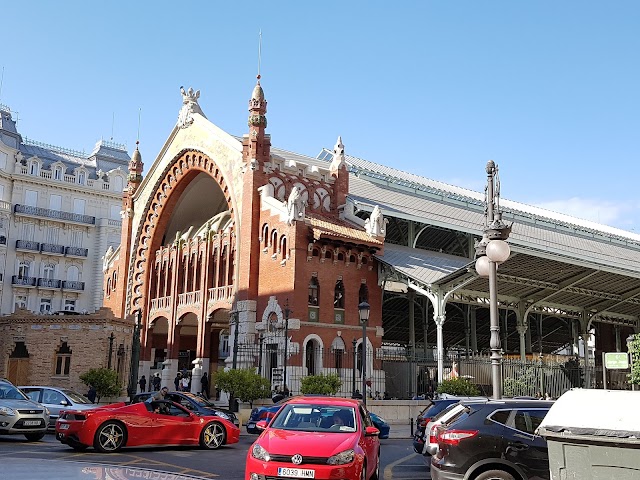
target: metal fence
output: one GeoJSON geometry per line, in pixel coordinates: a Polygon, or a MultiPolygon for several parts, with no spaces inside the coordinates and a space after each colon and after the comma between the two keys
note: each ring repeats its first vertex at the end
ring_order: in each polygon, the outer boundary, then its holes
{"type": "MultiPolygon", "coordinates": [[[[363,393],[362,362],[362,353],[361,349],[307,349],[303,351],[287,351],[286,374],[283,348],[274,349],[269,346],[240,345],[237,354],[237,368],[254,368],[264,377],[270,379],[273,389],[282,388],[285,383],[292,394],[300,393],[301,378],[310,375],[325,374],[337,374],[342,382],[338,395],[351,396],[355,393],[363,393]]],[[[547,394],[555,399],[572,387],[602,388],[602,367],[586,366],[573,357],[556,357],[554,361],[526,360],[507,358],[502,359],[503,396],[537,396],[547,394]]],[[[396,350],[378,349],[375,353],[368,351],[366,357],[366,390],[369,397],[404,399],[433,395],[438,388],[437,369],[437,359],[424,356],[417,358],[409,353],[403,347],[396,350]]],[[[467,379],[479,389],[482,395],[492,396],[491,361],[488,355],[468,357],[451,351],[444,359],[444,379],[459,376],[467,379]]],[[[630,389],[627,379],[627,371],[609,371],[608,384],[610,388],[630,389]]]]}

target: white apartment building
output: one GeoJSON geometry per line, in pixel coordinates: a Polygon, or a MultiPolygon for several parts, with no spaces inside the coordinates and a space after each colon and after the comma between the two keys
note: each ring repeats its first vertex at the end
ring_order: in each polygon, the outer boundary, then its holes
{"type": "Polygon", "coordinates": [[[101,307],[103,294],[102,259],[109,246],[115,247],[120,244],[122,193],[127,183],[129,156],[124,146],[100,140],[90,154],[48,145],[23,138],[17,129],[8,106],[0,105],[0,314],[8,314],[20,307],[39,313],[62,311],[92,312],[101,307]]]}

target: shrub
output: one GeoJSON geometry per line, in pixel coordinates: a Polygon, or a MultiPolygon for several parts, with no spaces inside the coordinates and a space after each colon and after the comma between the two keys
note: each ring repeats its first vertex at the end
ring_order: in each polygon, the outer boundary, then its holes
{"type": "Polygon", "coordinates": [[[241,402],[248,402],[253,408],[253,402],[258,399],[270,397],[271,393],[269,380],[256,373],[254,369],[228,369],[230,370],[216,372],[213,377],[213,382],[219,389],[228,393],[230,398],[229,408],[234,410],[232,403],[234,398],[238,398],[241,402]]]}
{"type": "Polygon", "coordinates": [[[321,374],[319,375],[313,375],[302,378],[301,385],[301,392],[304,394],[311,394],[334,395],[339,391],[342,385],[342,382],[340,378],[337,374],[329,374],[327,375],[321,374]]]}
{"type": "Polygon", "coordinates": [[[631,355],[631,372],[628,376],[629,381],[632,385],[636,385],[640,384],[640,334],[633,334],[628,344],[628,348],[631,355]]]}
{"type": "Polygon", "coordinates": [[[122,386],[119,382],[117,372],[111,369],[105,368],[94,368],[80,375],[80,379],[85,385],[94,387],[96,391],[96,400],[99,404],[101,397],[108,397],[119,396],[122,391],[122,386]]]}
{"type": "Polygon", "coordinates": [[[460,377],[456,377],[448,380],[443,380],[438,386],[437,393],[442,394],[448,394],[456,396],[477,396],[481,393],[478,388],[468,380],[460,377]]]}

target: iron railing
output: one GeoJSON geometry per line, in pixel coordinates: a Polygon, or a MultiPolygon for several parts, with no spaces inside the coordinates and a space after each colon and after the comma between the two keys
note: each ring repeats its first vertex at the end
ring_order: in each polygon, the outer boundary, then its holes
{"type": "Polygon", "coordinates": [[[38,207],[16,204],[14,207],[14,212],[16,213],[49,218],[93,225],[95,225],[95,217],[87,215],[61,211],[38,207]]]}
{"type": "Polygon", "coordinates": [[[58,245],[46,243],[42,243],[40,246],[40,251],[43,253],[59,254],[62,255],[65,253],[65,247],[61,245],[58,245]]]}
{"type": "Polygon", "coordinates": [[[77,281],[62,281],[62,288],[68,290],[76,290],[83,291],[85,286],[85,282],[77,281]]]}
{"type": "Polygon", "coordinates": [[[37,282],[37,286],[43,288],[59,289],[61,286],[62,281],[58,279],[57,279],[38,278],[37,282]]]}
{"type": "MultiPolygon", "coordinates": [[[[556,398],[569,389],[574,387],[601,388],[602,367],[585,367],[583,362],[572,357],[565,357],[565,361],[552,362],[531,360],[502,359],[503,396],[548,396],[556,398]]],[[[435,395],[438,387],[438,364],[435,358],[411,356],[404,348],[396,352],[380,348],[374,353],[369,351],[366,357],[367,393],[371,396],[404,399],[435,395]]],[[[357,390],[362,392],[361,357],[361,348],[331,349],[298,346],[290,344],[287,353],[287,386],[292,394],[299,394],[302,378],[316,374],[337,374],[343,383],[337,395],[350,396],[357,390]]],[[[264,377],[270,379],[273,388],[281,381],[284,364],[284,340],[282,335],[263,332],[262,344],[238,344],[237,362],[239,368],[254,368],[264,377]]],[[[483,396],[492,396],[491,361],[489,356],[467,357],[452,351],[444,359],[444,378],[463,377],[475,385],[483,396]]],[[[621,371],[610,377],[609,383],[619,389],[630,389],[625,372],[621,371]]],[[[220,359],[234,352],[220,352],[220,359]]]]}
{"type": "Polygon", "coordinates": [[[64,252],[65,254],[69,256],[82,257],[87,257],[88,255],[88,250],[87,248],[75,247],[65,247],[64,252]]]}
{"type": "Polygon", "coordinates": [[[36,277],[22,277],[17,275],[13,275],[15,276],[12,276],[12,285],[16,285],[30,287],[28,286],[35,287],[36,285],[36,277]]]}
{"type": "Polygon", "coordinates": [[[17,240],[16,243],[16,249],[35,251],[39,251],[40,249],[40,244],[39,242],[23,240],[17,240]]]}

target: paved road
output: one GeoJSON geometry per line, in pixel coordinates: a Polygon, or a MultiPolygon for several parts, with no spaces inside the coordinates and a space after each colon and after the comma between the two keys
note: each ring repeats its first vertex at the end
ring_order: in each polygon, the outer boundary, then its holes
{"type": "MultiPolygon", "coordinates": [[[[238,444],[223,447],[217,450],[209,451],[189,447],[135,448],[127,449],[115,454],[101,454],[93,451],[77,452],[58,442],[52,435],[48,435],[41,442],[29,443],[18,437],[0,437],[0,465],[8,464],[12,461],[31,459],[39,464],[48,460],[54,460],[135,467],[194,476],[206,479],[218,478],[228,480],[243,480],[245,459],[248,449],[256,437],[252,435],[242,434],[238,444]]],[[[413,452],[410,439],[404,438],[393,438],[381,441],[381,472],[384,480],[424,480],[430,478],[421,457],[413,452]]]]}

